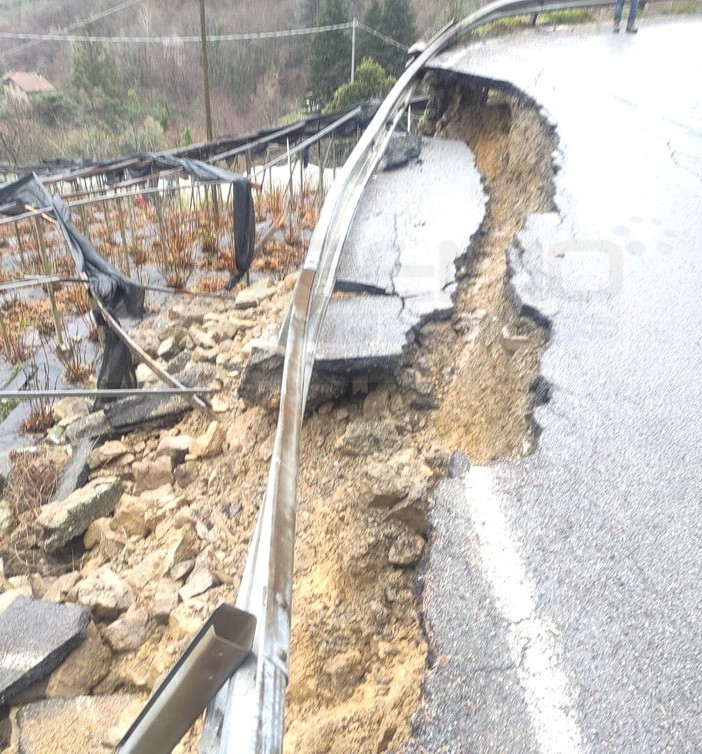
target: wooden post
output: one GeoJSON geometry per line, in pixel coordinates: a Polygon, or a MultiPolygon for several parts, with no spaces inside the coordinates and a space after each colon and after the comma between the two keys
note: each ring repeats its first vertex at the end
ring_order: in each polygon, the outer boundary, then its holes
{"type": "Polygon", "coordinates": [[[8,361],[12,362],[12,348],[11,343],[7,329],[4,316],[1,309],[0,312],[0,334],[3,341],[7,359],[8,361]]]}
{"type": "Polygon", "coordinates": [[[166,236],[164,218],[163,216],[162,199],[159,192],[154,194],[155,200],[155,207],[158,219],[160,234],[161,238],[162,248],[165,249],[166,241],[166,236]]]}
{"type": "MultiPolygon", "coordinates": [[[[47,283],[47,290],[51,306],[55,329],[57,346],[62,351],[66,350],[66,345],[63,336],[60,318],[56,302],[52,283],[47,283]]],[[[34,217],[34,225],[40,257],[45,275],[50,276],[51,272],[49,268],[46,252],[46,247],[42,228],[38,217],[34,217]]]]}
{"type": "Polygon", "coordinates": [[[118,217],[121,239],[126,272],[129,277],[130,274],[130,267],[129,254],[126,237],[126,233],[123,215],[122,214],[122,200],[118,197],[116,200],[116,205],[118,217]]]}

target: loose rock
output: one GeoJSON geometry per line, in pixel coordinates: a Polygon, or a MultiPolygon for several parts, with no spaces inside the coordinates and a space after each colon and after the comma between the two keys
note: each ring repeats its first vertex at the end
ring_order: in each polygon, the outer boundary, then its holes
{"type": "Polygon", "coordinates": [[[209,458],[218,455],[222,450],[225,438],[225,433],[219,422],[213,421],[208,426],[205,432],[194,440],[191,445],[189,451],[190,455],[196,458],[209,458]]]}
{"type": "Polygon", "coordinates": [[[110,668],[111,654],[109,649],[102,641],[93,623],[88,626],[88,635],[86,641],[71,653],[67,658],[50,676],[46,690],[46,697],[72,697],[87,694],[106,676],[110,668]]]}
{"type": "Polygon", "coordinates": [[[404,530],[391,546],[388,557],[388,562],[392,565],[403,567],[408,567],[416,565],[420,560],[424,551],[425,543],[424,539],[420,536],[408,530],[404,530]]]}
{"type": "Polygon", "coordinates": [[[94,449],[89,456],[88,464],[91,469],[95,469],[108,463],[129,453],[129,448],[122,442],[118,440],[109,441],[94,449]]]}
{"type": "Polygon", "coordinates": [[[178,435],[176,436],[168,436],[161,439],[156,451],[156,457],[167,456],[171,459],[173,466],[182,464],[188,451],[194,439],[188,435],[178,435]]]}
{"type": "Polygon", "coordinates": [[[168,624],[170,616],[177,606],[179,599],[178,591],[180,586],[178,582],[172,579],[161,579],[157,586],[154,602],[153,616],[156,621],[161,624],[168,624]]]}
{"type": "Polygon", "coordinates": [[[147,640],[149,615],[145,608],[139,608],[125,614],[104,629],[103,636],[114,652],[127,652],[136,650],[147,640]]]}
{"type": "Polygon", "coordinates": [[[95,616],[99,618],[111,619],[115,618],[130,607],[135,601],[134,593],[127,583],[113,572],[109,567],[103,566],[79,584],[77,594],[79,602],[91,608],[95,616]]]}
{"type": "Polygon", "coordinates": [[[170,457],[165,454],[153,460],[135,462],[132,467],[134,474],[136,494],[149,490],[153,490],[167,484],[173,483],[172,463],[170,457]]]}
{"type": "Polygon", "coordinates": [[[47,552],[54,552],[60,549],[72,539],[84,533],[90,524],[98,518],[106,516],[113,511],[122,492],[122,482],[116,477],[107,477],[94,480],[84,487],[76,491],[63,500],[49,503],[42,508],[37,520],[46,532],[46,537],[42,545],[47,552]]]}

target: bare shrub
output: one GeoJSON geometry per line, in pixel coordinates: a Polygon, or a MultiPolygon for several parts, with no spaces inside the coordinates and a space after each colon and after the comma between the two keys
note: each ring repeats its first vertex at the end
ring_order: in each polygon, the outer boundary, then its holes
{"type": "MultiPolygon", "coordinates": [[[[28,415],[21,424],[21,430],[30,434],[36,434],[43,433],[53,425],[53,418],[52,411],[55,400],[47,398],[34,398],[29,401],[30,410],[28,415]]],[[[34,360],[32,377],[26,381],[28,389],[43,390],[49,389],[50,377],[48,360],[46,357],[40,369],[34,360]]]]}
{"type": "Polygon", "coordinates": [[[184,288],[193,273],[195,252],[194,247],[197,230],[192,216],[186,213],[172,211],[164,215],[164,238],[157,251],[157,265],[167,285],[174,288],[184,288]]]}

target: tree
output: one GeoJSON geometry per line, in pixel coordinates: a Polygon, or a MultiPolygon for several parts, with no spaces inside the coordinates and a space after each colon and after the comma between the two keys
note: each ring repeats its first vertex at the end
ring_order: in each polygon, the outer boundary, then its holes
{"type": "Polygon", "coordinates": [[[355,81],[342,84],[335,92],[325,109],[328,112],[363,103],[373,99],[383,98],[389,91],[395,82],[395,78],[387,74],[379,64],[367,57],[356,69],[355,81]]]}
{"type": "MultiPolygon", "coordinates": [[[[364,30],[357,32],[358,55],[356,59],[363,60],[366,58],[370,58],[380,63],[385,52],[386,43],[377,37],[364,30]]],[[[372,0],[365,15],[364,20],[365,25],[376,31],[382,31],[384,24],[384,15],[381,0],[372,0]]]]}
{"type": "MultiPolygon", "coordinates": [[[[416,40],[416,30],[414,14],[409,0],[384,0],[383,11],[383,22],[380,31],[401,44],[406,48],[410,47],[416,40]]],[[[403,69],[406,58],[406,54],[394,46],[386,45],[384,54],[379,61],[384,68],[395,75],[399,75],[403,69]]]]}
{"type": "MultiPolygon", "coordinates": [[[[350,31],[342,30],[321,33],[316,35],[312,43],[309,84],[311,89],[319,100],[326,101],[342,83],[350,78],[351,44],[350,31]]],[[[319,18],[319,25],[323,26],[344,23],[348,21],[347,12],[344,0],[323,0],[319,18]]]]}
{"type": "Polygon", "coordinates": [[[58,127],[71,124],[76,120],[77,112],[77,105],[70,98],[62,92],[58,91],[52,91],[36,94],[31,101],[32,111],[36,118],[49,127],[58,127]]]}
{"type": "MultiPolygon", "coordinates": [[[[77,97],[88,113],[99,118],[114,122],[118,117],[122,90],[115,61],[105,44],[91,41],[85,41],[73,45],[71,49],[71,72],[72,84],[77,97]]],[[[90,35],[90,30],[86,28],[86,35],[90,35]]]]}

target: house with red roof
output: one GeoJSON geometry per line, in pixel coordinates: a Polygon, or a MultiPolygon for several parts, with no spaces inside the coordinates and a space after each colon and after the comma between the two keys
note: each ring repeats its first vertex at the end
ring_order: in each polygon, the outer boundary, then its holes
{"type": "Polygon", "coordinates": [[[29,102],[32,96],[41,93],[54,91],[53,85],[46,79],[42,75],[35,72],[25,72],[17,71],[4,74],[2,78],[5,100],[8,102],[12,102],[25,104],[29,102]]]}

